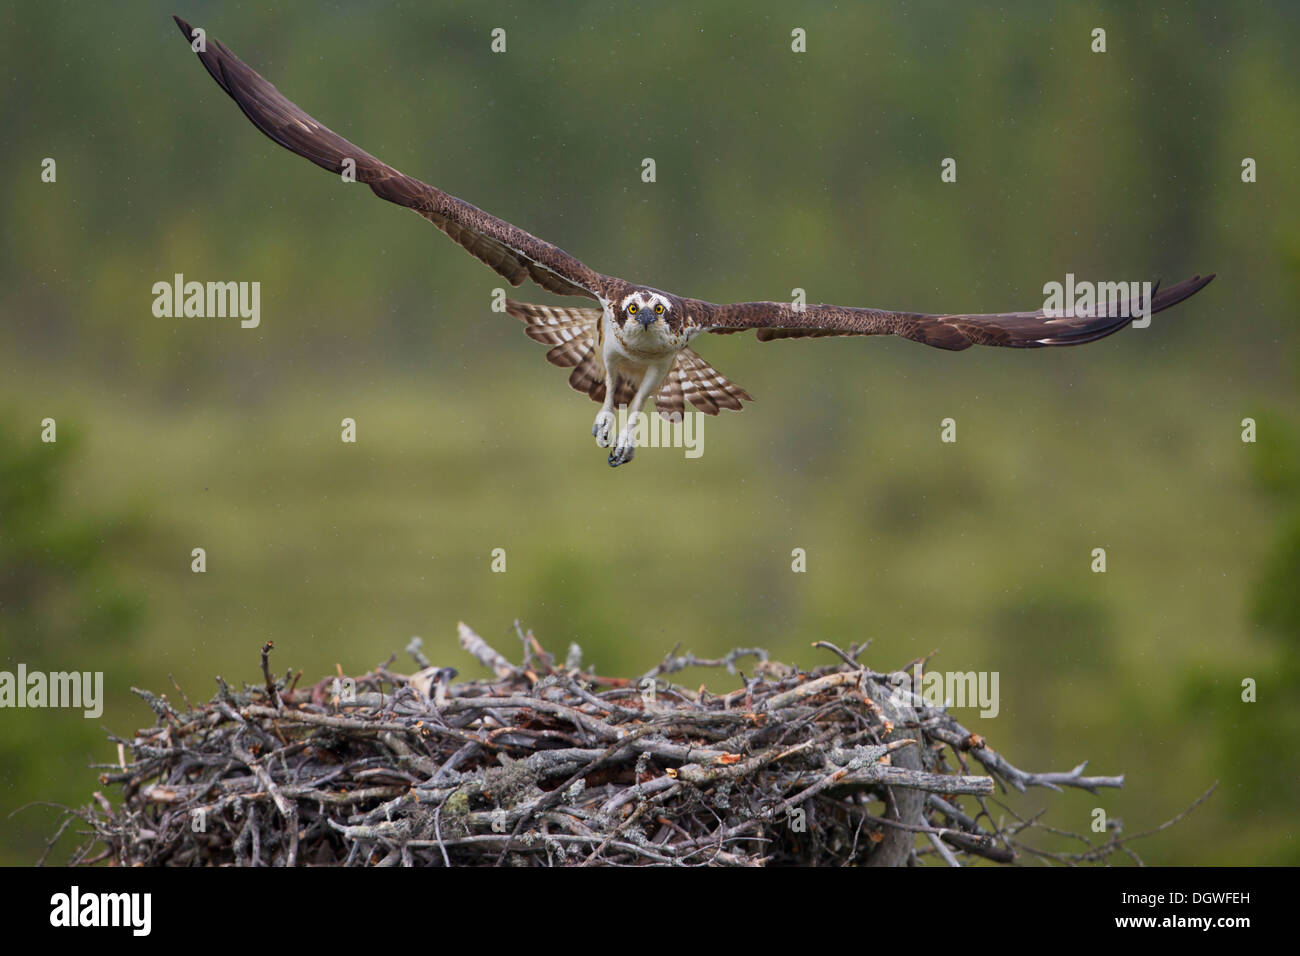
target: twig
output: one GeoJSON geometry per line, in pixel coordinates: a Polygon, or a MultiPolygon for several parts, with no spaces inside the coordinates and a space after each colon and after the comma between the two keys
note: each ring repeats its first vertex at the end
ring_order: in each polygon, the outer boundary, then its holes
{"type": "MultiPolygon", "coordinates": [[[[261,649],[262,684],[235,689],[220,678],[213,699],[179,713],[165,698],[138,690],[157,718],[154,725],[119,739],[119,762],[99,768],[104,788],[121,788],[116,804],[97,792],[87,806],[66,812],[55,840],[77,821],[86,826],[71,861],[120,865],[293,865],[303,862],[377,866],[459,865],[724,866],[1013,862],[1019,854],[1070,865],[1103,862],[1120,853],[1140,862],[1116,829],[1099,845],[1076,833],[1078,853],[1051,853],[1028,842],[1035,833],[1056,833],[1041,814],[991,816],[985,803],[1000,781],[1010,790],[1118,787],[1124,778],[1085,776],[1086,762],[1067,772],[1030,773],[1018,769],[940,707],[895,691],[888,675],[859,662],[864,646],[815,642],[837,660],[808,672],[773,661],[762,649],[742,648],[714,660],[673,651],[645,675],[656,682],[653,701],[642,700],[638,681],[581,672],[576,653],[562,669],[522,624],[516,624],[524,665],[515,666],[463,623],[458,629],[461,647],[493,674],[488,680],[459,682],[449,666],[410,676],[391,671],[392,659],[350,679],[355,698],[332,700],[331,677],[299,691],[292,670],[279,683],[270,675],[270,641],[261,649]],[[667,677],[690,666],[733,674],[722,696],[672,685],[667,677]],[[737,663],[746,656],[760,661],[742,673],[737,663]],[[816,828],[794,828],[800,814],[816,828]]],[[[415,637],[406,649],[424,672],[429,662],[415,637]]],[[[1184,812],[1151,833],[1173,826],[1209,795],[1184,812]]]]}

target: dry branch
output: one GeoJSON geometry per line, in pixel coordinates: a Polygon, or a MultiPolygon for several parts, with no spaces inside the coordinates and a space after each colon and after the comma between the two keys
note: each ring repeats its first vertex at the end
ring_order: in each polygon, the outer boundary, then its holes
{"type": "MultiPolygon", "coordinates": [[[[1021,772],[940,708],[896,689],[898,675],[875,672],[857,662],[864,648],[843,651],[821,641],[836,663],[807,672],[771,662],[763,650],[742,649],[714,661],[672,654],[638,680],[584,674],[577,648],[559,665],[528,632],[518,667],[462,623],[458,643],[495,678],[457,683],[455,669],[430,667],[416,640],[407,648],[418,668],[413,675],[393,673],[389,662],[350,680],[330,677],[305,690],[271,675],[266,646],[261,659],[263,682],[235,691],[219,678],[214,700],[178,713],[165,697],[137,690],[156,714],[156,724],[119,743],[121,763],[102,767],[101,784],[121,790],[116,805],[98,792],[90,804],[68,814],[88,827],[72,862],[126,865],[873,865],[1009,863],[1029,849],[1034,860],[1053,858],[1021,842],[1038,824],[1017,819],[1005,829],[988,814],[983,799],[1000,784],[1013,790],[1119,787],[1123,777],[1084,777],[1084,763],[1065,773],[1021,772]],[[736,672],[739,657],[756,657],[752,676],[722,696],[669,684],[664,677],[691,666],[736,672]],[[966,756],[973,756],[990,776],[968,774],[966,756]]],[[[1130,851],[1111,835],[1087,860],[1130,851]]]]}

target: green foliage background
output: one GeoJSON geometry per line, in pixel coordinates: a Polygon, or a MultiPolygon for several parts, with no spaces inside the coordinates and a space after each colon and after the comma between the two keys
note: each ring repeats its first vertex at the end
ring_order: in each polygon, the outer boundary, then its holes
{"type": "Polygon", "coordinates": [[[932,668],[1001,672],[1001,714],[960,716],[1022,767],[1128,774],[1122,792],[1015,797],[1022,813],[1051,802],[1053,824],[1084,831],[1097,805],[1137,832],[1176,814],[1218,778],[1222,790],[1184,823],[1137,846],[1150,863],[1295,863],[1300,455],[1296,407],[1300,23],[1293,4],[1168,3],[648,4],[208,4],[8,4],[0,17],[0,118],[8,173],[0,187],[0,645],[4,668],[104,670],[109,703],[98,723],[67,712],[0,711],[0,862],[31,862],[52,829],[52,810],[11,811],[32,799],[82,803],[97,786],[88,764],[116,759],[101,728],[124,734],[153,720],[131,685],[208,697],[214,676],[255,681],[258,645],[272,638],[279,668],[363,670],[421,634],[432,657],[474,673],[454,643],[459,618],[511,653],[516,616],[558,654],[577,640],[600,671],[639,673],[677,643],[702,655],[755,644],[808,668],[827,661],[809,643],[873,640],[869,663],[889,669],[937,648],[932,668]],[[596,407],[570,389],[514,321],[487,309],[499,279],[418,218],[335,180],[257,134],[186,49],[170,13],[207,28],[318,118],[385,160],[559,244],[600,270],[716,301],[785,297],[943,312],[1035,307],[1047,280],[1219,277],[1203,294],[1138,330],[1080,350],[942,352],[891,339],[756,344],[746,335],[701,342],[699,350],[758,398],[748,412],[707,422],[703,458],[644,449],[631,467],[610,470],[587,432],[596,407]],[[235,320],[154,318],[151,286],[179,272],[191,279],[261,281],[261,328],[244,331],[235,320]],[[39,443],[42,418],[59,421],[58,445],[39,443]],[[341,418],[358,420],[359,443],[339,442],[341,418]],[[943,417],[958,420],[958,444],[938,442],[943,417]],[[1092,548],[1107,548],[1108,573],[1089,572],[1092,548]],[[191,548],[207,549],[208,573],[190,573],[191,548]],[[790,573],[792,548],[808,550],[808,573],[790,573]],[[1240,182],[1244,156],[1258,160],[1259,183],[1240,182]],[[942,158],[957,159],[958,183],[940,183],[942,158]],[[1259,443],[1240,441],[1242,418],[1258,420],[1259,443]],[[494,547],[507,549],[508,573],[489,573],[494,547]],[[508,53],[489,52],[492,28],[507,30],[508,53]],[[1089,52],[1092,28],[1107,29],[1108,52],[1089,52]],[[1259,704],[1240,702],[1244,678],[1258,681],[1259,704]],[[807,30],[808,53],[790,52],[792,28],[807,30]],[[57,183],[40,182],[42,158],[57,160],[57,183]],[[640,182],[642,158],[656,159],[658,182],[640,182]]]}

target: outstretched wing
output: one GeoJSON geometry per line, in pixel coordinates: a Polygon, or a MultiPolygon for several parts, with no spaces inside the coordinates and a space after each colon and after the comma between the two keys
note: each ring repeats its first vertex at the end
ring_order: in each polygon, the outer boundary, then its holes
{"type": "MultiPolygon", "coordinates": [[[[1095,341],[1121,329],[1132,321],[1129,304],[1094,314],[1048,318],[1043,311],[984,314],[960,314],[940,315],[811,304],[798,311],[789,303],[753,302],[710,306],[709,313],[701,322],[706,332],[725,333],[756,329],[760,341],[796,337],[893,334],[945,350],[964,350],[973,344],[1022,348],[1074,345],[1095,341]]],[[[1200,275],[1163,290],[1154,289],[1149,304],[1150,314],[1162,311],[1195,294],[1215,277],[1200,275]]]]}
{"type": "MultiPolygon", "coordinates": [[[[204,66],[259,130],[279,144],[332,172],[343,173],[346,160],[355,164],[355,179],[368,185],[377,196],[416,211],[515,286],[530,278],[549,292],[599,299],[600,275],[564,251],[472,205],[394,169],[322,125],[288,99],[217,40],[207,36],[204,51],[197,53],[204,66]]],[[[194,31],[185,20],[174,18],[187,40],[192,40],[194,31]]]]}

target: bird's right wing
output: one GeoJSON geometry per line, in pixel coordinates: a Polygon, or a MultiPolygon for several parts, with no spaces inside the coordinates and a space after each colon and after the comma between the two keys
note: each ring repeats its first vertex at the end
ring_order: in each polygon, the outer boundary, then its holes
{"type": "MultiPolygon", "coordinates": [[[[549,292],[600,299],[601,276],[568,253],[472,205],[394,169],[327,128],[303,111],[217,40],[205,36],[205,50],[196,51],[203,65],[258,129],[279,144],[331,172],[342,173],[348,160],[355,164],[355,179],[368,185],[377,196],[416,211],[515,286],[530,278],[549,292]]],[[[194,44],[194,30],[181,17],[174,17],[184,36],[194,44]]]]}

